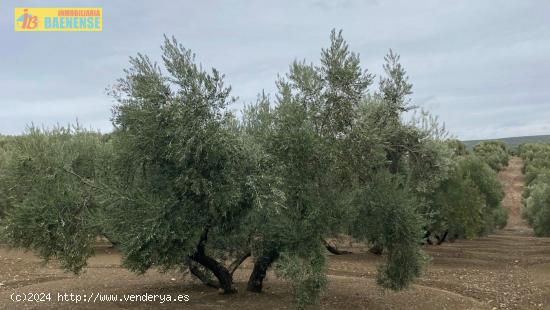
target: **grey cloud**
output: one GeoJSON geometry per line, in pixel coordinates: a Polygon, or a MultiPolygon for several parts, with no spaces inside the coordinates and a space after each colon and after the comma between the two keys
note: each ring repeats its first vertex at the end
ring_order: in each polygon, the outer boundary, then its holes
{"type": "MultiPolygon", "coordinates": [[[[546,122],[550,105],[550,92],[548,88],[550,65],[550,22],[546,14],[550,9],[550,2],[536,1],[470,1],[428,0],[424,1],[328,0],[263,2],[246,0],[190,2],[130,0],[86,2],[86,6],[100,6],[104,8],[104,31],[100,33],[14,33],[12,23],[13,6],[37,6],[35,2],[5,1],[0,12],[0,34],[3,41],[0,45],[0,133],[20,133],[28,123],[45,124],[67,123],[78,117],[81,122],[104,131],[110,130],[109,118],[112,100],[104,94],[104,88],[121,76],[129,57],[141,51],[159,60],[159,48],[163,34],[176,36],[181,43],[193,50],[204,67],[215,67],[226,75],[240,101],[232,108],[238,110],[245,103],[253,101],[262,89],[274,93],[276,74],[285,74],[292,59],[303,59],[317,64],[321,48],[328,44],[328,34],[332,28],[342,29],[351,49],[359,53],[364,66],[374,73],[380,74],[384,54],[391,48],[399,53],[414,85],[413,102],[438,114],[449,130],[460,138],[470,139],[550,133],[546,122]]],[[[75,6],[74,1],[52,1],[51,6],[75,6]]]]}

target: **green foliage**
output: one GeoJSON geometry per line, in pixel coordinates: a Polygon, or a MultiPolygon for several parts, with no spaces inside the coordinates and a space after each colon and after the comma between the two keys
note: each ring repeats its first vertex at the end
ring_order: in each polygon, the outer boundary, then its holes
{"type": "Polygon", "coordinates": [[[57,258],[63,267],[74,272],[79,272],[93,252],[92,246],[99,231],[98,223],[93,218],[98,203],[94,197],[93,189],[88,186],[83,186],[82,181],[95,179],[98,169],[105,164],[105,152],[100,135],[77,128],[73,130],[60,128],[45,132],[31,127],[28,134],[15,140],[10,146],[7,158],[2,170],[2,189],[7,192],[7,216],[2,220],[3,238],[12,246],[30,249],[46,260],[57,258]]]}
{"type": "Polygon", "coordinates": [[[503,142],[497,141],[483,141],[475,146],[473,149],[474,154],[476,155],[486,162],[490,167],[496,171],[500,171],[501,170],[508,165],[509,157],[506,146],[503,142]]]}
{"type": "Polygon", "coordinates": [[[450,139],[446,141],[448,146],[452,151],[454,156],[463,156],[468,154],[469,153],[466,146],[462,141],[455,139],[450,139]]]}
{"type": "Polygon", "coordinates": [[[114,107],[113,120],[116,129],[111,138],[116,152],[112,167],[114,177],[110,181],[110,186],[116,191],[110,192],[106,200],[107,215],[104,220],[107,232],[119,243],[124,257],[124,265],[132,270],[142,272],[155,265],[165,269],[173,268],[183,265],[206,241],[207,252],[214,256],[221,251],[232,251],[245,243],[234,240],[240,235],[239,229],[254,206],[255,197],[254,171],[255,167],[254,158],[249,156],[242,140],[234,129],[234,118],[224,108],[234,100],[229,96],[230,88],[223,85],[223,76],[214,69],[210,73],[203,70],[195,63],[193,54],[175,41],[166,38],[162,47],[164,68],[168,75],[163,74],[159,66],[143,55],[131,58],[131,67],[113,90],[119,104],[114,107]]]}
{"type": "Polygon", "coordinates": [[[518,151],[524,162],[524,169],[526,185],[523,194],[524,200],[524,207],[522,211],[523,216],[533,228],[536,236],[550,236],[550,144],[538,143],[540,144],[523,144],[519,146],[518,151]]]}
{"type": "Polygon", "coordinates": [[[474,156],[458,157],[454,168],[448,179],[444,181],[434,195],[431,207],[432,222],[429,230],[440,235],[447,231],[452,238],[470,238],[488,233],[497,228],[505,227],[507,217],[505,209],[500,207],[500,203],[504,196],[504,192],[495,172],[481,160],[474,156]]]}
{"type": "Polygon", "coordinates": [[[397,117],[399,113],[410,110],[411,108],[407,99],[408,95],[412,94],[412,85],[408,81],[408,76],[399,61],[401,57],[390,49],[389,53],[384,57],[385,63],[383,66],[386,76],[381,78],[379,87],[380,93],[385,101],[391,106],[394,112],[393,116],[397,117]]]}
{"type": "Polygon", "coordinates": [[[316,302],[325,283],[322,239],[340,233],[352,233],[357,239],[379,244],[388,251],[388,260],[380,269],[380,284],[396,290],[404,288],[419,275],[424,259],[419,247],[423,222],[416,207],[415,190],[428,187],[426,174],[437,180],[437,167],[423,175],[422,169],[431,164],[441,162],[435,143],[428,146],[424,141],[434,142],[425,132],[400,120],[400,113],[408,109],[406,97],[411,88],[394,52],[387,56],[388,64],[385,68],[389,75],[382,80],[380,94],[368,95],[368,88],[372,81],[371,75],[361,68],[357,55],[350,52],[340,33],[332,32],[330,47],[321,53],[321,66],[308,65],[304,62],[293,62],[288,74],[277,82],[278,92],[273,107],[268,97],[262,94],[254,105],[248,106],[244,112],[242,126],[247,139],[260,146],[260,152],[273,168],[269,170],[272,179],[279,180],[284,201],[276,216],[269,216],[262,226],[259,252],[278,252],[282,254],[276,267],[277,274],[291,280],[294,284],[298,305],[316,302]],[[388,153],[393,155],[395,166],[404,168],[391,174],[388,153]],[[284,237],[279,233],[282,228],[285,232],[284,237]]]}
{"type": "Polygon", "coordinates": [[[534,231],[537,236],[550,236],[550,184],[548,183],[536,182],[538,183],[532,185],[530,189],[530,195],[525,201],[525,206],[522,212],[523,216],[527,219],[529,224],[533,227],[534,231]]]}
{"type": "Polygon", "coordinates": [[[324,248],[319,246],[311,251],[307,257],[286,252],[283,253],[276,266],[276,274],[281,277],[288,280],[293,284],[292,288],[298,310],[305,308],[309,305],[314,305],[318,303],[320,292],[326,287],[325,264],[324,248]]]}
{"type": "Polygon", "coordinates": [[[399,290],[407,287],[410,282],[420,275],[425,259],[418,242],[422,236],[422,228],[424,223],[417,209],[418,203],[415,197],[399,177],[386,171],[374,175],[370,183],[364,189],[359,189],[355,201],[356,206],[354,209],[351,233],[353,237],[362,240],[366,240],[388,249],[387,263],[379,267],[378,283],[388,288],[399,290]]]}
{"type": "MultiPolygon", "coordinates": [[[[444,124],[440,124],[438,117],[433,115],[428,111],[421,109],[419,113],[416,109],[414,112],[411,120],[411,124],[420,129],[424,133],[428,136],[437,141],[442,141],[448,139],[449,133],[446,129],[444,124]]],[[[452,139],[447,140],[452,142],[452,139]]]]}
{"type": "MultiPolygon", "coordinates": [[[[154,267],[164,270],[194,266],[212,280],[214,276],[227,291],[231,291],[232,275],[224,264],[250,252],[254,258],[271,257],[277,275],[291,282],[299,309],[317,303],[326,285],[326,263],[324,240],[337,234],[347,234],[387,251],[387,260],[379,267],[378,284],[394,290],[404,289],[421,274],[426,258],[419,247],[425,230],[440,233],[448,231],[456,237],[471,237],[487,233],[505,223],[506,215],[499,205],[503,195],[494,171],[478,157],[467,155],[464,145],[455,140],[446,140],[448,133],[435,117],[424,111],[410,122],[403,122],[403,113],[413,108],[408,97],[412,92],[412,86],[397,54],[390,50],[377,92],[369,93],[374,77],[361,67],[358,55],[350,51],[341,32],[332,31],[328,48],[321,51],[320,66],[293,61],[288,74],[276,81],[278,90],[274,100],[262,93],[255,104],[245,107],[242,120],[236,119],[227,109],[234,101],[230,88],[223,85],[224,76],[214,69],[205,72],[195,61],[194,55],[174,40],[165,38],[160,65],[141,54],[131,58],[130,67],[111,90],[117,102],[113,110],[114,133],[104,136],[80,130],[57,129],[44,132],[34,130],[10,143],[0,140],[0,194],[8,199],[0,200],[0,210],[7,210],[7,216],[2,220],[3,234],[11,245],[36,250],[44,259],[58,258],[66,269],[79,272],[92,252],[92,245],[97,235],[107,236],[122,253],[124,267],[140,273],[154,267]]],[[[503,164],[501,145],[484,143],[474,152],[486,161],[503,164]]]]}
{"type": "Polygon", "coordinates": [[[7,163],[9,155],[9,149],[8,140],[6,137],[0,136],[0,221],[3,217],[8,207],[9,201],[9,197],[8,192],[9,186],[6,182],[7,167],[7,163]]]}

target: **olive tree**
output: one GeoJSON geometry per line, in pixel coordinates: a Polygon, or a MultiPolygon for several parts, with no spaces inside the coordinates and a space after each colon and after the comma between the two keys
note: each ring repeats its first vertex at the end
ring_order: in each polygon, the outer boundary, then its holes
{"type": "Polygon", "coordinates": [[[154,266],[166,269],[190,267],[192,272],[203,279],[210,274],[216,278],[216,284],[226,293],[235,293],[232,276],[234,269],[228,260],[235,259],[237,265],[248,256],[247,234],[241,229],[258,200],[258,186],[255,178],[256,163],[236,129],[234,116],[225,108],[235,100],[230,95],[230,88],[223,85],[223,75],[214,69],[209,73],[195,63],[193,54],[174,40],[165,37],[161,67],[142,54],[132,58],[130,67],[112,90],[118,103],[113,110],[114,132],[111,140],[116,151],[112,166],[112,177],[109,183],[113,190],[108,192],[104,222],[105,229],[118,245],[123,255],[123,264],[132,271],[143,272],[154,266]]]}
{"type": "Polygon", "coordinates": [[[469,152],[466,146],[462,141],[455,139],[448,139],[446,142],[449,148],[451,149],[454,156],[463,156],[468,154],[469,152]]]}
{"type": "Polygon", "coordinates": [[[108,162],[109,154],[108,148],[99,134],[76,128],[57,128],[50,130],[39,130],[31,127],[26,135],[16,138],[10,145],[6,160],[0,167],[0,186],[5,194],[3,203],[7,213],[2,220],[2,237],[9,245],[32,250],[45,260],[56,259],[60,262],[62,267],[77,273],[86,265],[86,261],[93,253],[93,246],[96,237],[101,230],[95,216],[101,205],[96,198],[94,187],[82,185],[100,177],[102,167],[108,162]]]}
{"type": "Polygon", "coordinates": [[[501,170],[508,165],[509,157],[508,152],[506,146],[503,142],[495,141],[483,141],[476,145],[473,149],[474,154],[476,155],[486,162],[490,167],[496,171],[500,171],[501,170]]]}
{"type": "Polygon", "coordinates": [[[432,116],[426,111],[421,111],[419,118],[413,117],[413,122],[420,130],[419,143],[413,143],[409,147],[412,151],[405,165],[414,191],[420,199],[418,204],[426,222],[424,240],[431,245],[434,237],[438,245],[448,239],[467,238],[486,234],[498,228],[503,228],[507,220],[507,211],[499,205],[504,196],[502,186],[498,180],[496,172],[491,169],[485,161],[474,155],[469,155],[464,144],[456,139],[449,139],[443,124],[439,125],[437,118],[432,116]]]}
{"type": "MultiPolygon", "coordinates": [[[[389,97],[369,95],[368,90],[374,77],[361,67],[358,55],[349,51],[341,33],[333,31],[331,35],[331,45],[322,51],[320,66],[295,61],[290,67],[289,73],[277,82],[278,92],[272,107],[270,100],[264,95],[244,112],[243,129],[247,136],[261,146],[262,152],[279,167],[271,171],[282,181],[281,189],[286,199],[280,216],[269,218],[266,224],[275,233],[279,227],[286,227],[286,236],[282,237],[276,233],[264,235],[264,246],[256,256],[254,270],[262,270],[259,274],[264,275],[268,267],[274,263],[276,273],[293,281],[299,301],[308,303],[316,300],[324,284],[324,239],[338,233],[348,233],[362,241],[375,242],[388,251],[388,262],[380,268],[379,283],[394,289],[403,289],[419,274],[423,259],[419,246],[422,229],[422,220],[415,206],[415,195],[408,189],[406,177],[392,175],[387,160],[388,145],[395,147],[401,143],[390,145],[387,141],[399,135],[391,131],[402,129],[399,116],[407,107],[402,97],[410,92],[410,87],[403,85],[405,78],[402,71],[397,72],[392,68],[399,67],[397,55],[390,53],[388,72],[395,75],[381,83],[389,97]]],[[[261,279],[256,278],[249,286],[261,291],[261,279]]],[[[395,148],[396,153],[404,150],[395,148]]]]}
{"type": "Polygon", "coordinates": [[[536,236],[550,236],[550,144],[538,143],[533,144],[523,144],[518,148],[519,154],[524,159],[524,165],[523,169],[525,176],[526,186],[524,187],[523,198],[524,207],[521,212],[523,216],[533,228],[536,236]]]}
{"type": "Polygon", "coordinates": [[[430,210],[432,215],[430,224],[428,228],[429,233],[437,238],[440,245],[447,237],[452,240],[459,238],[470,238],[486,234],[498,228],[503,228],[506,223],[507,215],[506,210],[501,207],[500,203],[504,196],[502,185],[498,180],[496,174],[486,163],[474,156],[458,156],[448,178],[442,182],[439,188],[434,193],[432,199],[433,203],[430,210]]]}

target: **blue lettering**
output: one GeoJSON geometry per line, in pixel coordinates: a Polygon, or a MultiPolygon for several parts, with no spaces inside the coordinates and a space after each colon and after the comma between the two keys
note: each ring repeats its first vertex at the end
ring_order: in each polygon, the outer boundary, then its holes
{"type": "Polygon", "coordinates": [[[49,17],[45,17],[44,20],[44,26],[47,30],[48,29],[51,27],[51,18],[49,17]]]}

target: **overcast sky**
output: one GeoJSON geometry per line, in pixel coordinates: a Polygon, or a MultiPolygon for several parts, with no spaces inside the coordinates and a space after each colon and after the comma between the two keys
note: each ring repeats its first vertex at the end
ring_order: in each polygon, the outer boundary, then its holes
{"type": "Polygon", "coordinates": [[[390,47],[398,52],[414,86],[413,102],[439,116],[451,133],[462,139],[472,139],[544,134],[550,134],[550,1],[480,1],[404,1],[360,0],[268,1],[156,1],[119,0],[99,1],[12,0],[0,2],[0,134],[20,134],[30,122],[42,127],[73,122],[77,119],[86,126],[106,132],[111,131],[110,110],[113,100],[106,95],[105,89],[122,75],[122,70],[128,66],[128,57],[141,51],[158,60],[163,34],[173,35],[187,47],[193,50],[204,67],[215,67],[225,74],[240,102],[232,108],[239,110],[244,103],[251,103],[262,89],[273,94],[276,76],[287,72],[289,63],[296,58],[318,63],[321,48],[328,46],[330,29],[341,29],[352,50],[360,54],[363,67],[378,75],[382,70],[383,57],[390,47]],[[18,7],[76,7],[103,7],[104,18],[103,33],[22,33],[13,31],[13,8],[18,7]]]}

